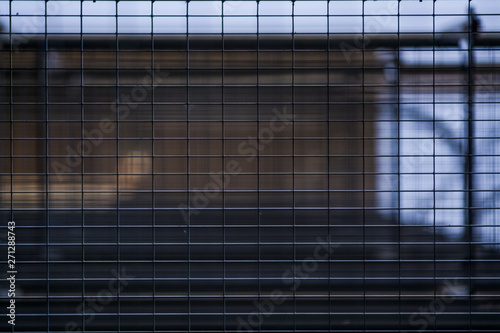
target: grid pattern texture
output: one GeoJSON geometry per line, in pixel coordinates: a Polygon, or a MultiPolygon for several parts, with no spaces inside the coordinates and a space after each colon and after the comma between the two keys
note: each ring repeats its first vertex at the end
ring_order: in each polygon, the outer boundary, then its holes
{"type": "MultiPolygon", "coordinates": [[[[7,245],[7,221],[16,221],[17,255],[16,332],[253,332],[498,332],[500,328],[500,226],[498,220],[500,147],[499,143],[500,9],[495,1],[94,1],[12,1],[0,1],[1,40],[0,59],[0,206],[2,245],[7,245]]],[[[15,331],[5,318],[0,321],[2,331],[15,331]]],[[[2,305],[9,301],[4,284],[1,295],[2,305]]]]}

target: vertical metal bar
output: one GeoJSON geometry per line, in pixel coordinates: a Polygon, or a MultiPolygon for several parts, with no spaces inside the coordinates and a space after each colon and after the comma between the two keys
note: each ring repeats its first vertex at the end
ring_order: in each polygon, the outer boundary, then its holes
{"type": "MultiPolygon", "coordinates": [[[[432,16],[433,20],[432,35],[433,39],[432,52],[432,105],[433,109],[432,114],[433,136],[432,167],[433,185],[432,189],[433,201],[432,209],[433,213],[432,229],[433,245],[433,300],[437,301],[437,267],[436,262],[437,258],[436,253],[436,114],[435,110],[436,102],[436,82],[435,78],[436,62],[436,50],[435,46],[436,32],[436,10],[435,6],[436,0],[432,0],[433,8],[432,16]]],[[[435,330],[437,327],[437,319],[433,324],[435,330]]],[[[434,307],[434,318],[436,318],[436,310],[434,307]]]]}
{"type": "Polygon", "coordinates": [[[10,221],[14,221],[13,200],[14,200],[13,191],[14,160],[13,156],[14,148],[14,134],[13,122],[14,118],[13,109],[14,109],[13,102],[13,50],[12,27],[12,0],[10,0],[9,3],[9,111],[10,115],[9,119],[10,121],[9,125],[10,131],[10,221]]]}
{"type": "MultiPolygon", "coordinates": [[[[326,71],[327,75],[327,106],[326,110],[327,114],[327,177],[327,229],[328,236],[327,240],[328,246],[327,248],[330,249],[331,235],[331,230],[332,228],[330,220],[331,208],[331,163],[330,165],[331,157],[331,133],[330,129],[331,125],[331,119],[330,108],[331,104],[330,81],[330,63],[331,59],[330,40],[330,0],[327,0],[327,43],[326,47],[327,63],[326,71]]],[[[332,331],[332,266],[332,260],[330,252],[327,257],[328,275],[328,332],[332,331]]]]}
{"type": "Polygon", "coordinates": [[[472,265],[475,257],[474,238],[474,234],[475,218],[473,210],[474,202],[474,171],[473,167],[474,157],[474,97],[475,93],[474,80],[474,57],[473,53],[474,41],[474,37],[472,29],[475,29],[476,18],[471,7],[471,0],[468,1],[467,29],[467,52],[468,56],[467,71],[467,82],[468,86],[467,97],[468,116],[467,124],[468,128],[467,145],[467,167],[466,171],[468,179],[467,190],[468,199],[467,206],[467,210],[468,214],[467,218],[468,264],[468,270],[467,274],[469,279],[468,293],[469,313],[469,329],[472,333],[472,297],[474,292],[473,271],[472,265]]]}
{"type": "MultiPolygon", "coordinates": [[[[13,189],[14,181],[13,182],[14,174],[14,119],[13,78],[13,49],[12,26],[12,0],[10,0],[9,3],[9,111],[10,147],[10,202],[10,221],[14,221],[14,207],[13,203],[14,199],[13,189]]],[[[11,332],[13,333],[15,327],[13,324],[11,327],[11,332]]]]}
{"type": "MultiPolygon", "coordinates": [[[[261,300],[261,283],[262,285],[261,278],[262,271],[261,262],[261,225],[262,221],[261,216],[261,198],[260,194],[261,190],[261,180],[260,176],[261,170],[260,149],[256,149],[257,155],[257,187],[258,191],[257,195],[258,217],[257,242],[257,286],[258,284],[257,300],[260,305],[261,300]]],[[[256,29],[257,37],[256,76],[257,84],[256,90],[257,98],[256,113],[257,111],[257,147],[260,147],[260,121],[261,119],[260,114],[261,110],[260,109],[261,105],[260,100],[261,96],[260,81],[260,21],[259,17],[260,13],[260,0],[257,0],[257,25],[256,29]]]]}
{"type": "MultiPolygon", "coordinates": [[[[14,199],[13,190],[14,180],[13,182],[14,174],[14,126],[13,122],[14,118],[13,91],[13,49],[12,26],[12,0],[10,0],[9,3],[9,118],[10,140],[9,144],[10,150],[10,171],[10,220],[15,222],[14,215],[14,207],[13,203],[14,199]]],[[[11,324],[11,333],[14,333],[15,326],[11,324]]]]}
{"type": "MultiPolygon", "coordinates": [[[[296,174],[295,143],[296,136],[295,127],[295,61],[296,57],[295,40],[295,0],[292,0],[292,76],[292,94],[291,98],[292,108],[292,192],[292,203],[293,225],[292,229],[293,233],[292,245],[293,251],[293,287],[297,286],[296,282],[297,274],[297,268],[296,261],[297,263],[296,234],[296,213],[295,178],[296,174]]],[[[297,291],[295,287],[293,290],[293,331],[297,332],[297,291]]]]}
{"type": "MultiPolygon", "coordinates": [[[[402,323],[402,292],[401,277],[402,279],[401,270],[401,228],[399,219],[400,203],[399,196],[400,192],[399,185],[399,165],[400,161],[399,154],[399,107],[400,103],[399,98],[399,68],[400,64],[399,59],[399,52],[401,45],[401,31],[400,27],[401,17],[401,0],[398,0],[397,15],[398,22],[397,33],[398,46],[397,51],[397,60],[394,65],[398,71],[397,80],[397,107],[396,105],[397,113],[398,139],[397,140],[398,150],[397,152],[398,156],[397,160],[398,168],[398,210],[397,221],[396,221],[398,230],[397,234],[398,254],[397,258],[398,262],[398,312],[399,330],[403,330],[402,323]]],[[[394,171],[390,170],[391,174],[394,171]]],[[[393,190],[392,185],[390,190],[393,190]]]]}
{"type": "Polygon", "coordinates": [[[367,16],[365,16],[365,4],[366,0],[363,0],[362,5],[362,48],[361,52],[362,60],[362,131],[362,204],[362,217],[363,223],[362,232],[363,246],[362,244],[363,252],[362,250],[363,256],[363,327],[366,332],[367,329],[366,320],[367,299],[366,294],[366,279],[367,275],[366,262],[367,258],[366,243],[366,209],[365,194],[366,190],[365,177],[365,153],[366,155],[365,146],[366,142],[365,141],[365,43],[366,39],[365,32],[365,21],[367,16]]]}
{"type": "Polygon", "coordinates": [[[156,268],[157,270],[156,261],[156,218],[155,173],[155,126],[154,128],[155,116],[154,108],[155,102],[155,46],[154,23],[154,4],[155,0],[151,0],[150,11],[150,26],[151,48],[151,143],[152,147],[151,154],[151,181],[152,223],[152,245],[153,282],[152,291],[153,313],[153,332],[156,332],[157,311],[156,304],[157,300],[156,295],[156,268]]]}
{"type": "MultiPolygon", "coordinates": [[[[86,273],[85,260],[85,217],[84,212],[85,204],[84,197],[85,193],[84,188],[85,159],[82,155],[81,162],[81,224],[82,222],[81,231],[81,245],[82,249],[81,251],[82,259],[81,257],[82,275],[82,331],[85,332],[86,328],[85,311],[86,307],[85,296],[86,292],[85,283],[86,279],[85,278],[86,273]]],[[[80,3],[80,112],[81,134],[80,132],[81,140],[81,151],[84,152],[84,137],[85,115],[84,111],[85,106],[84,101],[84,62],[83,51],[84,47],[83,34],[83,0],[81,0],[80,3]]]]}
{"type": "MultiPolygon", "coordinates": [[[[9,126],[10,130],[10,221],[14,221],[14,207],[13,203],[14,199],[13,189],[14,181],[13,182],[14,174],[14,114],[13,81],[13,50],[12,27],[12,0],[10,0],[9,4],[9,65],[10,70],[9,73],[10,77],[9,78],[9,102],[10,122],[9,126]]],[[[14,324],[11,327],[11,332],[14,333],[14,324]]]]}
{"type": "Polygon", "coordinates": [[[45,208],[46,230],[46,277],[47,295],[46,293],[47,301],[47,332],[50,328],[50,270],[50,239],[49,194],[49,158],[48,154],[49,130],[48,121],[49,117],[48,110],[49,85],[48,76],[49,65],[48,58],[49,54],[48,41],[48,32],[47,27],[48,19],[47,4],[48,0],[45,0],[44,5],[44,52],[45,58],[44,64],[45,70],[44,74],[45,94],[44,98],[45,118],[45,208]]]}
{"type": "MultiPolygon", "coordinates": [[[[396,148],[397,170],[397,213],[391,216],[395,216],[398,230],[398,266],[399,277],[401,278],[401,250],[402,234],[401,201],[401,136],[401,123],[400,119],[402,106],[401,99],[401,36],[398,30],[398,46],[396,52],[396,59],[395,64],[397,72],[396,83],[396,87],[397,101],[396,110],[397,138],[396,148]]],[[[400,14],[401,10],[399,1],[398,6],[398,14],[400,14]]],[[[400,293],[402,292],[401,283],[400,284],[400,293]]],[[[392,176],[392,169],[391,174],[392,176]]]]}
{"type": "Polygon", "coordinates": [[[192,319],[191,310],[192,312],[191,303],[191,197],[190,166],[191,162],[189,153],[190,147],[190,131],[191,133],[190,124],[190,48],[189,17],[189,0],[186,0],[186,75],[187,79],[186,92],[186,109],[187,131],[187,148],[186,152],[187,164],[187,207],[188,205],[187,212],[188,215],[187,220],[187,231],[188,253],[188,293],[187,297],[188,307],[188,330],[191,331],[191,325],[192,319]]]}
{"type": "MultiPolygon", "coordinates": [[[[119,59],[119,36],[118,32],[119,28],[118,18],[118,8],[119,0],[115,0],[115,41],[116,45],[115,56],[115,81],[116,113],[116,189],[116,229],[117,237],[116,241],[117,245],[117,269],[118,283],[121,277],[120,274],[121,270],[120,259],[120,198],[119,177],[120,171],[119,167],[120,157],[120,111],[120,90],[119,59]]],[[[120,288],[117,288],[117,331],[121,332],[121,295],[120,288]]]]}
{"type": "Polygon", "coordinates": [[[226,301],[227,303],[226,292],[226,217],[226,205],[225,186],[226,182],[225,175],[225,120],[224,82],[225,68],[224,61],[225,45],[224,22],[224,7],[225,0],[222,0],[221,7],[221,62],[221,112],[222,132],[221,147],[222,155],[221,162],[222,184],[221,188],[222,194],[223,241],[223,290],[222,294],[223,310],[223,329],[225,333],[227,330],[227,323],[226,318],[227,308],[226,301]]]}

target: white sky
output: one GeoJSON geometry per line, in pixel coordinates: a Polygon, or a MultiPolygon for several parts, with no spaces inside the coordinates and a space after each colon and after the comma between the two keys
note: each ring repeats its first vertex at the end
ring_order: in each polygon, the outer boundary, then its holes
{"type": "MultiPolygon", "coordinates": [[[[295,18],[292,22],[292,1],[261,1],[259,11],[260,18],[256,19],[257,7],[256,1],[226,1],[223,6],[221,1],[190,1],[188,10],[190,17],[186,22],[186,5],[185,1],[136,1],[122,1],[118,2],[106,0],[86,0],[81,4],[79,0],[63,1],[49,0],[46,6],[49,16],[45,25],[45,1],[28,1],[14,0],[11,4],[13,33],[44,33],[46,28],[48,33],[80,33],[82,28],[84,33],[113,33],[117,32],[132,33],[150,33],[152,28],[155,33],[185,33],[187,28],[194,33],[219,33],[223,30],[227,33],[253,33],[257,31],[265,33],[288,33],[294,31],[300,33],[354,33],[363,31],[363,19],[361,15],[365,13],[364,24],[364,31],[368,33],[413,32],[433,32],[458,31],[467,20],[466,16],[470,0],[425,0],[421,2],[414,0],[401,1],[399,10],[401,15],[398,23],[398,0],[361,1],[363,0],[331,0],[328,8],[327,1],[296,1],[294,11],[295,18]],[[115,17],[116,11],[120,16],[117,23],[115,17]],[[223,9],[224,20],[220,17],[223,9]],[[433,12],[437,15],[433,21],[433,12]],[[83,13],[83,22],[79,21],[83,13]],[[330,13],[330,20],[325,16],[330,13]]],[[[480,16],[482,32],[500,32],[500,0],[472,0],[471,5],[480,16]]],[[[1,0],[0,5],[0,21],[5,28],[9,26],[9,0],[1,0]]]]}

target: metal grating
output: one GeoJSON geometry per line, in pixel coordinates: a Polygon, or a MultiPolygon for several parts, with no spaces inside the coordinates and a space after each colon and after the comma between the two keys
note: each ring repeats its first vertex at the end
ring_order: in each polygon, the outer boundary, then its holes
{"type": "Polygon", "coordinates": [[[0,107],[0,195],[2,278],[8,277],[8,221],[16,221],[16,296],[8,296],[9,283],[0,284],[3,313],[13,298],[16,305],[15,327],[7,316],[0,320],[1,331],[47,332],[498,332],[500,311],[498,198],[500,41],[499,8],[494,0],[454,1],[94,1],[11,1],[0,1],[0,107]]]}

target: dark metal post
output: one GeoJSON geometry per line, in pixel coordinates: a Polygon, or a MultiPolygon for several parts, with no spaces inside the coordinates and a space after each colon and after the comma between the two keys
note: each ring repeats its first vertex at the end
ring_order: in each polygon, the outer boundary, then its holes
{"type": "Polygon", "coordinates": [[[474,182],[474,135],[474,96],[475,92],[474,81],[474,57],[473,50],[475,42],[475,38],[479,29],[479,21],[469,3],[467,30],[467,58],[464,65],[464,70],[466,71],[467,95],[467,141],[465,154],[466,156],[465,166],[466,194],[466,202],[467,212],[465,220],[464,242],[468,242],[468,253],[466,252],[467,259],[464,263],[465,276],[469,276],[469,295],[472,295],[474,289],[472,281],[472,261],[475,256],[475,250],[473,246],[474,235],[473,231],[475,218],[473,210],[474,200],[473,192],[474,182]]]}

